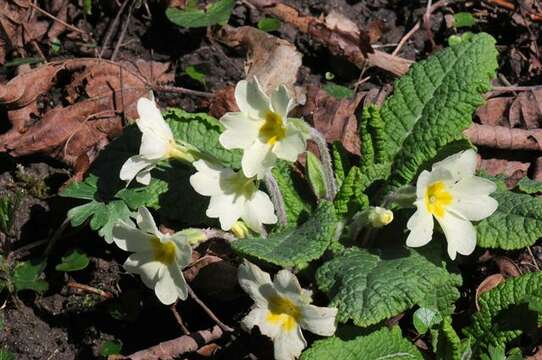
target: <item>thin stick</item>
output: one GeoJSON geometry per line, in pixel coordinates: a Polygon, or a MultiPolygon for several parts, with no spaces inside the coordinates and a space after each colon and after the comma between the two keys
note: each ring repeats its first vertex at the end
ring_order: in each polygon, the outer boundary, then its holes
{"type": "Polygon", "coordinates": [[[55,16],[48,12],[42,9],[38,6],[34,4],[29,2],[28,4],[34,9],[40,12],[44,15],[58,22],[73,31],[75,31],[82,34],[88,34],[88,33],[74,26],[69,24],[55,16]]]}
{"type": "Polygon", "coordinates": [[[536,259],[533,254],[530,246],[527,247],[527,248],[530,255],[533,263],[537,270],[537,271],[541,271],[541,268],[540,268],[536,259]]]}
{"type": "MultiPolygon", "coordinates": [[[[122,43],[127,32],[128,27],[132,16],[132,12],[136,2],[135,0],[132,0],[130,5],[126,19],[121,29],[121,32],[119,36],[115,47],[113,52],[111,56],[111,60],[114,61],[120,49],[120,47],[122,43]]],[[[126,0],[129,1],[131,0],[126,0]]]]}
{"type": "Polygon", "coordinates": [[[208,97],[209,98],[214,96],[212,93],[199,91],[180,87],[171,86],[159,85],[158,85],[153,87],[154,92],[155,91],[165,92],[176,93],[186,94],[204,97],[208,97]]]}
{"type": "Polygon", "coordinates": [[[111,39],[111,37],[115,29],[126,6],[130,0],[125,0],[120,7],[113,21],[109,27],[108,29],[98,57],[100,58],[102,57],[105,50],[108,46],[111,39]]]}
{"type": "Polygon", "coordinates": [[[30,250],[40,246],[48,242],[50,240],[48,239],[43,239],[31,243],[21,247],[9,253],[8,257],[7,257],[9,262],[12,259],[16,259],[20,257],[25,253],[30,250]]]}
{"type": "Polygon", "coordinates": [[[212,310],[208,308],[204,302],[197,296],[189,285],[187,285],[189,295],[206,313],[223,331],[228,332],[232,332],[235,330],[234,329],[225,324],[221,321],[218,318],[212,311],[212,310]]]}
{"type": "Polygon", "coordinates": [[[64,231],[68,226],[70,223],[70,221],[68,217],[66,217],[62,224],[60,226],[55,232],[51,238],[47,247],[44,252],[44,256],[48,256],[57,241],[61,236],[64,231]]]}
{"type": "Polygon", "coordinates": [[[190,332],[186,326],[185,325],[179,313],[176,308],[177,302],[170,306],[170,308],[173,314],[177,321],[177,322],[181,328],[182,332],[186,335],[188,335],[190,332]]]}
{"type": "Polygon", "coordinates": [[[83,284],[82,284],[75,282],[70,282],[66,285],[70,288],[78,289],[81,290],[99,295],[107,299],[110,299],[114,297],[112,293],[102,290],[83,284]]]}
{"type": "Polygon", "coordinates": [[[284,200],[278,184],[271,171],[268,171],[264,178],[264,180],[266,187],[269,192],[272,201],[274,206],[277,213],[278,220],[281,225],[287,225],[287,219],[284,200]]]}
{"type": "Polygon", "coordinates": [[[517,92],[528,91],[533,91],[542,89],[542,85],[536,85],[532,86],[494,86],[491,91],[502,92],[514,92],[519,91],[517,92]]]}

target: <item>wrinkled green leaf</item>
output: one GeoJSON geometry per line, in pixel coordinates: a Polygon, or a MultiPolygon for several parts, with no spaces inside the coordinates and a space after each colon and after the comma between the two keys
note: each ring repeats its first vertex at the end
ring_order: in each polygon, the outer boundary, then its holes
{"type": "Polygon", "coordinates": [[[452,321],[450,316],[446,316],[440,323],[438,329],[433,329],[431,330],[433,350],[437,356],[438,359],[447,360],[464,360],[464,355],[468,355],[470,351],[470,341],[463,343],[452,326],[452,321]]]}
{"type": "Polygon", "coordinates": [[[276,165],[272,170],[272,173],[278,185],[284,200],[288,223],[292,225],[297,224],[308,216],[312,211],[308,201],[302,196],[307,194],[302,192],[303,186],[299,178],[288,162],[284,161],[278,161],[276,165]]]}
{"type": "Polygon", "coordinates": [[[348,173],[348,174],[342,183],[335,198],[334,204],[338,215],[343,216],[348,215],[346,214],[352,215],[369,205],[368,199],[364,192],[365,188],[363,185],[363,181],[364,175],[357,166],[353,166],[348,173]]]}
{"type": "MultiPolygon", "coordinates": [[[[321,290],[327,293],[331,300],[330,306],[336,306],[339,310],[337,317],[339,322],[345,322],[352,319],[355,324],[364,328],[396,315],[418,304],[428,306],[426,298],[435,298],[442,289],[446,289],[446,293],[452,292],[451,299],[456,299],[460,295],[455,287],[461,285],[461,279],[459,275],[449,273],[445,267],[436,265],[435,259],[425,257],[414,249],[392,248],[383,251],[375,250],[371,252],[364,249],[352,248],[346,250],[319,268],[316,274],[317,285],[321,290]]],[[[426,251],[432,250],[427,247],[426,251]]]]}
{"type": "Polygon", "coordinates": [[[457,28],[467,27],[471,27],[475,25],[476,23],[476,19],[473,15],[473,14],[466,12],[459,12],[453,15],[454,25],[457,28]]]}
{"type": "Polygon", "coordinates": [[[166,11],[166,15],[169,20],[178,26],[190,28],[199,27],[206,27],[217,24],[225,25],[228,21],[235,4],[235,0],[218,0],[208,6],[206,10],[202,10],[192,7],[188,7],[184,11],[176,8],[168,8],[166,11]]]}
{"type": "Polygon", "coordinates": [[[78,250],[74,250],[67,255],[62,258],[62,262],[56,265],[55,269],[58,271],[68,272],[81,270],[86,268],[89,263],[89,259],[86,254],[78,250]]]}
{"type": "Polygon", "coordinates": [[[326,195],[326,183],[324,170],[322,164],[318,158],[312,152],[308,151],[306,152],[307,156],[307,174],[309,181],[314,193],[318,199],[323,199],[326,195]]]}
{"type": "Polygon", "coordinates": [[[303,352],[300,360],[321,360],[328,359],[347,360],[362,359],[366,360],[387,359],[423,359],[422,355],[416,347],[416,346],[402,336],[401,330],[397,325],[391,329],[383,328],[366,336],[362,336],[346,341],[334,336],[330,338],[316,341],[311,347],[303,352]]]}
{"type": "Polygon", "coordinates": [[[527,177],[523,177],[517,184],[517,187],[520,191],[525,193],[530,194],[542,193],[542,181],[539,181],[533,180],[527,177]]]}
{"type": "Polygon", "coordinates": [[[337,221],[334,208],[330,202],[322,201],[319,207],[311,217],[304,223],[298,227],[292,226],[279,230],[271,234],[266,238],[261,237],[241,239],[232,243],[233,249],[244,256],[252,257],[266,262],[284,267],[290,267],[303,268],[311,261],[319,258],[327,248],[334,237],[338,219],[337,221]]]}
{"type": "Polygon", "coordinates": [[[259,20],[257,24],[257,27],[261,30],[267,32],[271,32],[276,31],[280,28],[281,24],[280,20],[279,20],[275,18],[264,18],[260,20],[259,20]]]}

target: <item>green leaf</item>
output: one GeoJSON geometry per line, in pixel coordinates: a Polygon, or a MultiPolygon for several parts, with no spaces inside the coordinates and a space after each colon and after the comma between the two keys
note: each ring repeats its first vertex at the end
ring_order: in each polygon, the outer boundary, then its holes
{"type": "Polygon", "coordinates": [[[496,211],[489,217],[483,220],[476,226],[477,232],[478,245],[485,248],[499,248],[507,250],[518,249],[533,245],[542,235],[542,199],[530,195],[517,193],[500,188],[490,196],[497,200],[499,205],[496,211]]]}
{"type": "Polygon", "coordinates": [[[86,177],[84,181],[76,182],[71,182],[59,195],[63,197],[69,197],[79,199],[94,200],[96,194],[97,188],[98,178],[95,174],[91,174],[86,177]]]}
{"type": "Polygon", "coordinates": [[[489,34],[481,33],[467,37],[458,45],[449,47],[426,60],[413,64],[409,72],[395,83],[395,92],[384,102],[379,115],[382,121],[382,128],[378,137],[372,139],[375,164],[391,171],[389,189],[411,183],[420,171],[430,165],[441,150],[450,144],[464,139],[463,131],[471,124],[473,111],[485,101],[481,95],[490,89],[490,81],[495,75],[497,53],[494,40],[489,34]]]}
{"type": "Polygon", "coordinates": [[[271,32],[276,31],[280,29],[281,24],[280,20],[279,20],[275,18],[266,18],[268,17],[261,19],[257,24],[258,29],[259,29],[266,32],[271,32]]]}
{"type": "Polygon", "coordinates": [[[519,338],[523,332],[536,332],[538,327],[542,324],[542,314],[529,309],[528,298],[532,296],[539,296],[542,292],[542,272],[528,273],[518,277],[508,279],[493,289],[482,294],[478,301],[480,310],[472,316],[472,324],[463,330],[466,335],[474,339],[475,351],[486,351],[490,346],[497,347],[503,347],[508,343],[519,338]]]}
{"type": "Polygon", "coordinates": [[[102,344],[100,348],[100,355],[106,357],[110,355],[120,354],[120,353],[122,349],[122,342],[118,341],[109,340],[102,343],[102,344]]]}
{"type": "Polygon", "coordinates": [[[542,193],[542,181],[539,181],[533,180],[527,177],[523,177],[517,184],[517,188],[522,192],[529,194],[533,194],[542,193]]]}
{"type": "Polygon", "coordinates": [[[350,89],[344,86],[331,82],[327,82],[323,87],[324,90],[330,95],[338,99],[343,99],[348,98],[353,96],[354,94],[353,90],[350,89]]]}
{"type": "Polygon", "coordinates": [[[13,67],[28,64],[36,64],[40,63],[44,61],[42,58],[36,57],[28,57],[26,58],[20,58],[14,59],[5,63],[3,66],[5,68],[13,67]]]}
{"type": "Polygon", "coordinates": [[[423,359],[422,355],[416,347],[416,346],[402,336],[401,330],[397,325],[391,329],[383,328],[366,336],[362,336],[346,341],[334,336],[330,338],[316,341],[310,348],[303,352],[300,360],[312,360],[335,359],[347,360],[362,359],[370,360],[383,359],[423,359]]]}
{"type": "Polygon", "coordinates": [[[85,14],[90,15],[92,14],[92,0],[83,0],[83,6],[85,14]]]}
{"type": "Polygon", "coordinates": [[[336,236],[335,231],[338,221],[336,217],[334,207],[330,202],[322,201],[319,207],[311,217],[304,223],[298,227],[290,226],[279,230],[271,234],[266,238],[248,238],[238,240],[232,243],[233,249],[244,256],[249,256],[273,264],[284,267],[290,267],[303,268],[311,261],[319,258],[327,248],[334,237],[336,236]]]}
{"type": "Polygon", "coordinates": [[[438,359],[447,360],[462,360],[465,351],[470,351],[470,341],[467,341],[464,345],[452,326],[452,321],[450,316],[446,316],[440,323],[439,328],[431,331],[432,339],[432,344],[433,350],[436,354],[438,359]]]}
{"type": "Polygon", "coordinates": [[[363,192],[365,188],[363,185],[363,175],[358,167],[353,166],[348,173],[337,193],[334,203],[338,215],[343,216],[348,214],[352,215],[356,212],[369,205],[368,198],[363,192]]]}
{"type": "Polygon", "coordinates": [[[185,142],[190,144],[202,151],[209,154],[218,160],[225,166],[237,169],[241,167],[240,163],[242,155],[241,150],[227,150],[223,148],[218,139],[223,130],[223,125],[215,118],[204,113],[189,113],[180,109],[172,108],[164,112],[164,117],[170,126],[176,140],[185,142]]]}
{"type": "Polygon", "coordinates": [[[326,186],[325,175],[324,170],[322,164],[318,158],[312,152],[308,151],[306,153],[307,166],[307,174],[309,181],[314,193],[318,199],[323,199],[326,195],[326,186]]]}
{"type": "Polygon", "coordinates": [[[346,150],[344,148],[341,142],[335,141],[332,145],[332,158],[333,164],[337,185],[340,188],[345,178],[347,172],[351,168],[351,164],[347,156],[346,150]]]}
{"type": "Polygon", "coordinates": [[[453,15],[454,25],[457,28],[467,27],[471,27],[475,25],[476,23],[476,19],[471,13],[465,12],[459,12],[453,15]]]}
{"type": "Polygon", "coordinates": [[[0,360],[16,360],[15,354],[7,350],[1,349],[0,350],[0,360]]]}
{"type": "Polygon", "coordinates": [[[278,161],[274,168],[272,169],[272,173],[278,185],[284,200],[286,213],[289,224],[298,224],[300,220],[306,218],[312,211],[311,207],[302,195],[303,185],[300,185],[300,180],[289,163],[285,161],[278,161]]]}
{"type": "Polygon", "coordinates": [[[40,278],[41,273],[43,272],[46,266],[46,260],[42,260],[40,261],[26,261],[17,264],[14,269],[11,278],[16,290],[17,291],[28,290],[32,290],[42,294],[48,289],[48,283],[44,280],[40,278]]]}
{"type": "Polygon", "coordinates": [[[166,11],[166,15],[169,20],[178,26],[190,28],[199,27],[206,27],[217,24],[225,25],[228,21],[235,4],[235,0],[218,0],[210,5],[205,11],[191,7],[187,7],[184,11],[176,8],[168,8],[166,11]]]}
{"type": "Polygon", "coordinates": [[[443,321],[442,317],[438,311],[430,308],[421,307],[414,312],[413,317],[413,324],[416,330],[420,334],[424,334],[431,328],[436,325],[443,321]]]}
{"type": "Polygon", "coordinates": [[[337,317],[338,321],[345,322],[352,319],[355,324],[364,328],[396,315],[418,304],[424,304],[426,297],[435,297],[435,293],[444,288],[454,292],[458,298],[458,293],[455,287],[461,284],[461,277],[455,274],[451,274],[442,266],[436,265],[437,260],[423,256],[416,249],[390,248],[380,255],[380,251],[376,250],[372,253],[364,249],[350,248],[326,263],[317,270],[316,277],[318,287],[329,295],[331,302],[330,306],[336,306],[339,310],[337,317]]]}
{"type": "Polygon", "coordinates": [[[76,249],[66,256],[62,257],[62,262],[56,265],[55,269],[58,271],[68,272],[81,270],[86,268],[89,263],[89,259],[86,254],[81,252],[76,249]]]}
{"type": "Polygon", "coordinates": [[[191,65],[186,67],[184,72],[187,75],[192,79],[199,82],[200,83],[205,86],[206,82],[205,81],[206,74],[198,70],[194,65],[191,65]]]}

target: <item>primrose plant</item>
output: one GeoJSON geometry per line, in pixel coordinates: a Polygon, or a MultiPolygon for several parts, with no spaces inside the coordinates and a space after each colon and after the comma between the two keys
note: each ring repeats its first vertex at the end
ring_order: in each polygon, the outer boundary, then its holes
{"type": "Polygon", "coordinates": [[[68,212],[74,226],[89,220],[91,227],[120,248],[132,253],[123,265],[127,272],[137,274],[165,305],[187,298],[188,287],[181,271],[191,262],[192,249],[210,238],[225,238],[238,256],[240,284],[256,304],[240,323],[246,331],[256,328],[273,341],[276,359],[317,359],[339,357],[347,353],[356,358],[389,358],[400,352],[421,360],[421,352],[394,326],[388,329],[383,321],[418,307],[416,314],[436,314],[430,334],[437,359],[451,351],[458,360],[466,353],[485,354],[490,346],[505,346],[511,333],[491,327],[496,314],[487,303],[499,298],[503,309],[512,304],[510,298],[501,296],[508,288],[523,289],[514,299],[525,298],[542,290],[542,274],[511,280],[531,285],[495,289],[480,297],[480,309],[461,338],[453,327],[451,318],[463,279],[451,262],[465,259],[479,248],[519,249],[533,244],[542,234],[542,227],[529,224],[542,224],[542,200],[516,190],[507,190],[501,180],[476,173],[476,152],[462,133],[472,122],[472,114],[483,101],[483,93],[488,91],[498,63],[494,38],[483,34],[467,34],[448,48],[423,61],[413,64],[410,72],[395,83],[395,92],[380,107],[366,106],[359,118],[360,159],[346,153],[339,145],[328,146],[320,133],[302,120],[288,117],[296,103],[284,85],[268,93],[256,78],[239,81],[234,91],[239,112],[227,113],[219,120],[203,113],[192,114],[173,108],[161,113],[153,100],[142,98],[138,103],[139,119],[101,153],[84,182],[70,185],[63,194],[88,201],[68,212]],[[305,178],[293,163],[306,151],[309,138],[318,146],[319,156],[308,152],[305,178]],[[309,347],[300,329],[328,338],[313,342],[309,347]],[[178,229],[170,232],[156,226],[152,214],[178,229]],[[337,335],[346,322],[347,332],[363,334],[346,341],[337,335]],[[256,264],[269,269],[282,268],[273,279],[256,264]],[[300,282],[318,292],[313,306],[311,293],[301,287],[300,282]]]}

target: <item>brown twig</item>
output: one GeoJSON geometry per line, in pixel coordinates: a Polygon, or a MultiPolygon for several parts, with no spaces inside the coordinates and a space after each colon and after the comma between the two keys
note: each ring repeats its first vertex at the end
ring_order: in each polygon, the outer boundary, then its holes
{"type": "Polygon", "coordinates": [[[491,0],[487,1],[491,4],[492,4],[514,11],[515,9],[515,5],[511,3],[506,0],[491,0]]]}
{"type": "Polygon", "coordinates": [[[314,17],[302,14],[300,11],[293,7],[274,0],[248,0],[246,1],[262,11],[296,27],[299,31],[306,33],[329,48],[331,52],[337,55],[344,56],[359,68],[363,68],[366,62],[397,75],[402,75],[406,73],[409,67],[412,62],[406,59],[388,54],[384,52],[371,49],[369,44],[361,44],[359,36],[352,34],[329,28],[324,21],[314,17]],[[362,47],[369,47],[369,49],[362,50],[362,47]]]}
{"type": "Polygon", "coordinates": [[[124,0],[117,13],[114,19],[111,23],[107,30],[100,52],[98,56],[100,58],[102,57],[104,52],[108,47],[113,33],[117,26],[121,16],[130,0],[124,0]]]}
{"type": "Polygon", "coordinates": [[[541,269],[532,251],[530,246],[527,247],[527,248],[532,261],[532,262],[537,270],[537,271],[541,271],[541,269]]]}
{"type": "Polygon", "coordinates": [[[60,238],[65,229],[67,228],[70,223],[70,221],[68,217],[66,217],[63,222],[55,232],[51,238],[47,247],[46,248],[44,252],[44,256],[48,256],[59,238],[60,238]]]}
{"type": "Polygon", "coordinates": [[[177,358],[181,355],[196,351],[203,346],[222,337],[224,333],[222,329],[218,326],[214,326],[211,330],[202,330],[167,341],[160,343],[159,344],[144,350],[139,351],[125,357],[119,356],[112,357],[113,359],[122,360],[160,360],[177,358]]]}
{"type": "Polygon", "coordinates": [[[104,298],[109,299],[113,298],[115,296],[109,292],[89,286],[88,285],[82,284],[75,282],[68,282],[67,287],[77,289],[96,294],[104,298]]]}
{"type": "Polygon", "coordinates": [[[55,16],[48,12],[42,9],[38,6],[34,4],[31,2],[27,3],[34,9],[46,16],[63,25],[73,31],[83,34],[87,34],[88,33],[84,31],[70,24],[69,24],[55,16]]]}
{"type": "Polygon", "coordinates": [[[185,325],[179,313],[176,308],[177,302],[170,306],[170,308],[174,316],[182,331],[185,335],[188,335],[190,332],[186,326],[185,325]]]}
{"type": "Polygon", "coordinates": [[[126,18],[125,22],[124,22],[119,36],[113,52],[111,56],[111,60],[114,61],[120,49],[122,43],[127,32],[128,26],[129,26],[132,15],[133,9],[136,3],[136,1],[135,0],[131,0],[131,4],[130,4],[126,18]]]}
{"type": "Polygon", "coordinates": [[[207,98],[213,97],[213,94],[208,92],[204,92],[180,87],[159,85],[153,87],[153,90],[159,92],[163,92],[176,93],[192,95],[204,97],[209,97],[207,98]]]}
{"type": "Polygon", "coordinates": [[[232,332],[235,330],[234,329],[225,324],[213,313],[211,309],[207,307],[207,306],[194,292],[191,287],[187,285],[188,289],[188,293],[193,300],[198,304],[213,321],[225,332],[232,332]]]}
{"type": "Polygon", "coordinates": [[[542,85],[536,85],[532,86],[495,86],[492,88],[492,92],[518,92],[529,91],[542,90],[542,85]]]}
{"type": "Polygon", "coordinates": [[[538,151],[542,150],[542,129],[533,129],[527,130],[523,129],[509,128],[501,126],[495,126],[475,124],[463,132],[473,144],[490,147],[492,148],[514,150],[529,150],[538,151]]]}

